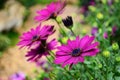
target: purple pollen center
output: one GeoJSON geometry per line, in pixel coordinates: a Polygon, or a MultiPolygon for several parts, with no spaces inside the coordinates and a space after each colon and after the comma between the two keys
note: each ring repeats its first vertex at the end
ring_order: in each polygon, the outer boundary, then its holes
{"type": "Polygon", "coordinates": [[[81,50],[78,48],[79,49],[74,49],[72,52],[72,56],[75,57],[80,55],[81,54],[81,50]]]}
{"type": "Polygon", "coordinates": [[[38,40],[39,38],[40,37],[36,35],[34,36],[33,36],[32,40],[33,42],[38,40]]]}

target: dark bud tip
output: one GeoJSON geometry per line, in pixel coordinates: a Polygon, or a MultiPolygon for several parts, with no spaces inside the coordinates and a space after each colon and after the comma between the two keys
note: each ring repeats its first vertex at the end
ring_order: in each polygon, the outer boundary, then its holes
{"type": "Polygon", "coordinates": [[[71,16],[67,16],[67,18],[66,19],[62,19],[62,21],[65,27],[70,28],[73,26],[73,21],[71,16]]]}

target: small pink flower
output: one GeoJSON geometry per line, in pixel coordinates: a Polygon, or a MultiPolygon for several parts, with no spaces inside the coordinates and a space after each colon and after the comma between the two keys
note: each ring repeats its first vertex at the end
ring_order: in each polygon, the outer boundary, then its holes
{"type": "Polygon", "coordinates": [[[23,33],[23,34],[20,38],[20,42],[18,44],[21,48],[24,47],[29,47],[30,48],[32,46],[40,45],[42,40],[46,40],[47,39],[49,35],[53,34],[55,31],[54,29],[53,31],[54,26],[47,25],[42,27],[41,26],[37,26],[34,30],[33,27],[30,31],[23,33]]]}
{"type": "Polygon", "coordinates": [[[118,27],[117,26],[113,26],[112,29],[112,34],[111,32],[112,36],[115,36],[118,29],[118,27]]]}
{"type": "Polygon", "coordinates": [[[79,62],[84,62],[84,57],[87,56],[95,56],[99,51],[100,50],[96,47],[100,44],[98,42],[94,42],[93,44],[93,41],[95,37],[94,36],[90,37],[87,35],[88,36],[84,36],[84,37],[80,39],[79,37],[76,37],[76,40],[68,40],[67,44],[66,45],[62,45],[58,47],[58,51],[56,53],[56,58],[54,62],[56,63],[54,64],[62,64],[62,68],[63,67],[68,64],[69,65],[71,66],[73,64],[77,64],[79,62]]]}
{"type": "Polygon", "coordinates": [[[98,32],[98,28],[97,27],[93,27],[91,33],[93,36],[97,36],[96,35],[98,32]]]}
{"type": "Polygon", "coordinates": [[[105,39],[109,38],[108,37],[108,33],[106,32],[104,32],[103,37],[105,39]]]}
{"type": "Polygon", "coordinates": [[[44,9],[37,11],[37,15],[38,13],[37,17],[36,15],[34,19],[37,21],[41,21],[39,22],[45,21],[51,18],[56,18],[57,15],[61,13],[62,13],[63,10],[65,6],[65,1],[63,2],[60,0],[56,2],[52,2],[51,4],[47,5],[48,6],[44,9]]]}
{"type": "Polygon", "coordinates": [[[25,74],[21,72],[18,72],[16,73],[11,76],[10,76],[9,80],[26,80],[26,75],[25,74]]]}

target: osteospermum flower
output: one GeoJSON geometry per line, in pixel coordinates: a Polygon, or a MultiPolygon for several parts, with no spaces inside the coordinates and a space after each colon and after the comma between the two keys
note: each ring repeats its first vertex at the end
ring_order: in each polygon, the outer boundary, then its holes
{"type": "Polygon", "coordinates": [[[45,72],[48,72],[52,70],[52,69],[51,65],[47,62],[49,61],[44,61],[46,60],[42,61],[41,60],[36,62],[37,66],[42,68],[45,72]]]}
{"type": "Polygon", "coordinates": [[[26,75],[25,74],[21,72],[18,72],[16,73],[11,76],[10,76],[9,80],[26,80],[26,75]]]}
{"type": "Polygon", "coordinates": [[[87,56],[95,56],[99,51],[99,49],[97,47],[99,43],[97,42],[93,42],[94,38],[95,37],[91,37],[87,35],[88,36],[84,36],[84,37],[80,39],[79,37],[76,37],[76,40],[68,40],[66,45],[62,45],[58,47],[58,51],[56,53],[56,58],[54,62],[57,64],[62,64],[62,68],[63,67],[68,64],[68,65],[72,66],[70,65],[77,64],[79,62],[84,62],[84,57],[87,56]]]}
{"type": "Polygon", "coordinates": [[[31,61],[35,61],[35,62],[39,60],[43,55],[45,56],[49,55],[49,51],[54,50],[56,47],[57,43],[55,39],[51,40],[50,42],[46,43],[46,41],[42,41],[42,42],[37,48],[33,49],[32,49],[26,54],[26,58],[27,57],[29,58],[26,60],[31,61]]]}
{"type": "Polygon", "coordinates": [[[104,32],[103,37],[105,39],[109,38],[108,37],[108,33],[106,32],[104,32]]]}
{"type": "Polygon", "coordinates": [[[97,27],[93,27],[91,33],[93,36],[97,36],[96,35],[98,32],[98,28],[97,27]]]}
{"type": "Polygon", "coordinates": [[[62,13],[65,6],[65,1],[61,2],[63,1],[60,0],[56,2],[52,2],[51,4],[47,5],[47,7],[41,10],[37,11],[37,15],[38,13],[37,17],[36,15],[34,19],[37,21],[41,21],[39,22],[45,21],[51,18],[56,18],[58,14],[62,13]]]}
{"type": "Polygon", "coordinates": [[[47,25],[42,27],[41,26],[37,26],[34,30],[33,27],[30,31],[23,33],[23,34],[20,38],[20,42],[18,44],[21,48],[24,47],[28,46],[26,47],[31,47],[33,44],[33,46],[42,44],[41,43],[41,40],[46,40],[47,39],[49,35],[53,34],[55,31],[54,29],[53,31],[54,26],[47,25]]]}
{"type": "Polygon", "coordinates": [[[112,29],[112,36],[115,36],[118,29],[118,27],[117,26],[113,26],[112,29]]]}

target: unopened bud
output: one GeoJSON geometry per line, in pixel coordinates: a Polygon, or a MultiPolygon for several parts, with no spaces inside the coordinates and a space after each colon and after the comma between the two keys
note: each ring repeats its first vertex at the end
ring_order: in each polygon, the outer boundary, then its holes
{"type": "Polygon", "coordinates": [[[103,14],[102,13],[98,13],[97,16],[98,19],[103,19],[103,14]]]}
{"type": "Polygon", "coordinates": [[[109,57],[110,56],[110,52],[106,50],[104,51],[103,52],[103,56],[105,57],[109,57]]]}
{"type": "Polygon", "coordinates": [[[61,42],[65,44],[67,42],[68,38],[68,37],[63,37],[61,41],[63,41],[61,42]]]}
{"type": "Polygon", "coordinates": [[[101,68],[102,68],[102,64],[98,64],[98,67],[101,68]]]}
{"type": "Polygon", "coordinates": [[[62,22],[62,18],[59,16],[58,15],[56,19],[58,23],[61,23],[62,22]]]}
{"type": "Polygon", "coordinates": [[[120,56],[119,56],[114,59],[118,62],[120,62],[120,56]]]}
{"type": "Polygon", "coordinates": [[[113,43],[112,46],[113,51],[114,50],[118,50],[119,48],[119,47],[118,43],[113,43]]]}

